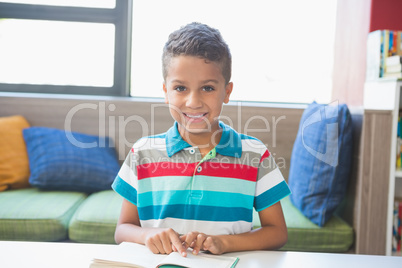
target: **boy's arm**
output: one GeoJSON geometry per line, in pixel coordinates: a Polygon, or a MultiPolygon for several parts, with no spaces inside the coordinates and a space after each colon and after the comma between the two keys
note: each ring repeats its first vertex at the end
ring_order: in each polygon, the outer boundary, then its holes
{"type": "Polygon", "coordinates": [[[225,235],[209,236],[201,233],[193,232],[182,237],[182,241],[186,241],[187,245],[192,246],[195,254],[196,254],[201,250],[207,250],[215,254],[221,254],[227,252],[241,251],[256,250],[277,249],[283,246],[287,241],[287,229],[280,202],[277,203],[259,212],[262,227],[245,233],[232,235],[225,235]]]}
{"type": "Polygon", "coordinates": [[[134,242],[145,245],[154,253],[170,254],[173,250],[172,245],[181,255],[186,256],[186,250],[180,241],[179,234],[170,228],[145,228],[141,227],[138,213],[137,206],[124,199],[123,200],[120,216],[116,227],[115,236],[115,241],[119,244],[124,241],[134,242]]]}

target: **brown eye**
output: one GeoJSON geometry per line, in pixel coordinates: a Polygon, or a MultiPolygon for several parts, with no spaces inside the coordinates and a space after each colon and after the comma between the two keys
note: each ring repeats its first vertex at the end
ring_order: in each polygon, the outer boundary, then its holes
{"type": "Polygon", "coordinates": [[[182,92],[186,90],[187,89],[183,86],[179,86],[174,89],[175,90],[179,92],[182,92]]]}
{"type": "Polygon", "coordinates": [[[204,88],[203,86],[203,90],[207,92],[210,92],[214,90],[214,88],[209,86],[205,86],[204,88]]]}

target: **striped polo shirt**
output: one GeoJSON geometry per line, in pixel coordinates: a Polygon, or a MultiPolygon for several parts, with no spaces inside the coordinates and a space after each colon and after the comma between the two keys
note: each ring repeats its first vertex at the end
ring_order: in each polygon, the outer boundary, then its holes
{"type": "Polygon", "coordinates": [[[290,194],[290,190],[273,158],[264,144],[260,141],[252,137],[238,133],[233,129],[221,122],[219,124],[223,131],[219,144],[204,157],[202,158],[198,147],[194,147],[183,140],[178,131],[176,122],[166,133],[159,135],[142,138],[135,143],[122,166],[112,186],[114,190],[137,207],[141,226],[146,227],[155,227],[172,228],[181,235],[193,231],[203,232],[210,235],[227,234],[236,234],[251,231],[253,206],[258,212],[274,204],[284,197],[290,194]]]}

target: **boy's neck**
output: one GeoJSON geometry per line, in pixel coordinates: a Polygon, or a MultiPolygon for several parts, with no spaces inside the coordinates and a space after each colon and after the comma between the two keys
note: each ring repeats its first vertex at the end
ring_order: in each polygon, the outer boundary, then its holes
{"type": "Polygon", "coordinates": [[[187,133],[182,133],[179,128],[179,132],[184,140],[191,145],[199,148],[200,152],[202,156],[203,157],[219,144],[222,134],[222,129],[220,128],[217,130],[212,132],[204,133],[197,133],[197,134],[186,132],[187,133]]]}

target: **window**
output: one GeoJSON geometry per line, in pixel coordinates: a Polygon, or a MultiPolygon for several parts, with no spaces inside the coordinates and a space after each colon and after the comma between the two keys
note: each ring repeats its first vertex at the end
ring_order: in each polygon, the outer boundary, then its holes
{"type": "Polygon", "coordinates": [[[0,2],[14,3],[27,4],[43,5],[62,6],[88,7],[107,8],[114,8],[116,4],[116,0],[4,0],[0,2]]]}
{"type": "Polygon", "coordinates": [[[0,91],[60,93],[102,95],[129,95],[129,67],[131,39],[131,0],[105,0],[101,1],[81,0],[68,1],[62,0],[10,0],[0,2],[0,91]]]}
{"type": "Polygon", "coordinates": [[[233,61],[232,79],[234,86],[231,100],[250,101],[308,103],[314,100],[326,103],[330,102],[332,87],[332,73],[336,10],[336,0],[325,1],[317,0],[286,0],[282,1],[270,0],[241,1],[225,0],[207,0],[190,4],[188,0],[159,0],[155,1],[133,1],[133,27],[131,95],[143,97],[162,97],[162,86],[161,57],[163,46],[171,32],[190,22],[197,21],[219,29],[231,49],[233,61]]]}
{"type": "Polygon", "coordinates": [[[317,0],[256,0],[247,2],[234,0],[205,0],[201,2],[185,0],[155,0],[151,1],[123,0],[0,0],[0,91],[62,93],[144,97],[163,97],[162,86],[161,56],[163,47],[170,33],[188,23],[195,21],[205,23],[220,30],[231,49],[233,60],[232,80],[235,84],[231,100],[294,103],[308,103],[314,100],[323,103],[330,102],[332,87],[332,74],[336,11],[336,0],[323,1],[317,0]]]}

